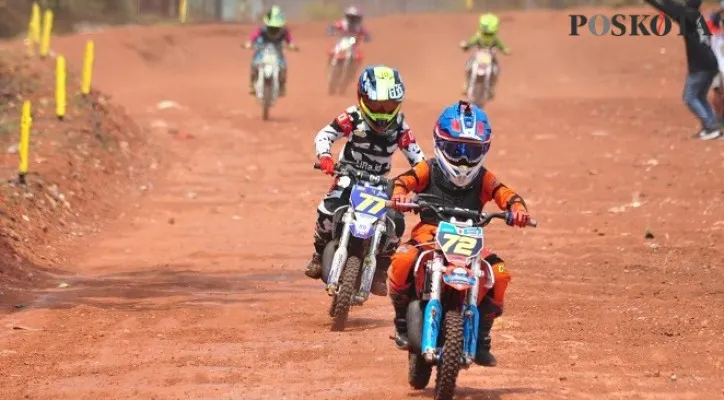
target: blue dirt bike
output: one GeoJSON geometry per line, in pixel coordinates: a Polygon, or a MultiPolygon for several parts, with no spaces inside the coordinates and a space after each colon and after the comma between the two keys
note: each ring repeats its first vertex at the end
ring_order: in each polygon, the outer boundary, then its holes
{"type": "MultiPolygon", "coordinates": [[[[388,215],[387,201],[391,198],[392,182],[384,177],[371,174],[338,164],[335,168],[335,174],[338,179],[337,185],[349,192],[349,204],[336,210],[333,219],[333,240],[327,244],[322,256],[322,279],[326,286],[326,290],[333,300],[328,314],[333,318],[332,331],[344,331],[351,305],[362,305],[369,297],[373,279],[377,265],[377,257],[380,249],[384,249],[388,244],[389,236],[386,232],[394,232],[394,227],[388,215]]],[[[315,164],[314,169],[320,169],[319,164],[315,164]]]]}
{"type": "MultiPolygon", "coordinates": [[[[484,259],[484,227],[494,219],[506,219],[508,212],[494,213],[483,213],[473,210],[444,206],[440,198],[427,194],[419,194],[416,203],[404,204],[419,211],[428,210],[436,214],[440,219],[435,238],[434,248],[421,252],[415,264],[414,270],[416,297],[408,307],[407,317],[409,344],[408,351],[409,368],[407,381],[414,389],[423,389],[429,384],[433,365],[437,367],[437,374],[434,395],[434,400],[449,400],[453,398],[459,370],[472,364],[476,353],[479,321],[478,300],[479,284],[490,290],[494,284],[494,276],[491,265],[484,259]]],[[[530,220],[529,226],[537,227],[537,222],[530,220]]]]}

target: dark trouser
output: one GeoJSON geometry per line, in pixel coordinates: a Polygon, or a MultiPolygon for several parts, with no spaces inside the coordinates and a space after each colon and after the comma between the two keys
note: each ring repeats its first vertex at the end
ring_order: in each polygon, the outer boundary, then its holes
{"type": "MultiPolygon", "coordinates": [[[[349,198],[351,191],[350,187],[345,189],[335,185],[323,200],[318,204],[318,217],[315,230],[314,241],[315,250],[317,254],[322,255],[325,247],[333,238],[333,217],[335,212],[338,208],[349,204],[349,198]]],[[[394,232],[386,232],[390,239],[387,247],[380,250],[379,255],[383,257],[388,257],[392,255],[397,247],[405,229],[404,216],[400,213],[390,209],[387,213],[388,218],[391,218],[394,225],[394,232]]]]}
{"type": "Polygon", "coordinates": [[[683,99],[685,103],[691,111],[701,122],[703,128],[707,130],[715,130],[719,128],[719,124],[712,108],[707,99],[707,93],[712,83],[718,72],[717,70],[690,72],[686,79],[683,95],[683,99]]]}

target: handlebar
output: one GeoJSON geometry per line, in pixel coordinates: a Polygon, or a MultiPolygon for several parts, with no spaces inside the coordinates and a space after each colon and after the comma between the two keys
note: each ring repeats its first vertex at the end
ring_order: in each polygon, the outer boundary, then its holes
{"type": "MultiPolygon", "coordinates": [[[[347,176],[355,178],[361,180],[369,182],[376,185],[383,185],[388,188],[392,187],[393,182],[385,177],[371,174],[364,171],[360,171],[352,168],[346,165],[339,164],[335,164],[335,176],[347,176]]],[[[319,162],[316,162],[313,167],[314,169],[321,170],[321,166],[319,162]]]]}
{"type": "MultiPolygon", "coordinates": [[[[386,206],[391,208],[396,205],[418,210],[429,210],[433,212],[442,220],[448,219],[445,217],[456,217],[474,220],[473,226],[482,227],[487,225],[494,219],[501,219],[506,220],[511,212],[507,211],[496,213],[488,213],[455,207],[449,207],[418,199],[415,203],[396,203],[393,201],[387,201],[386,206]]],[[[532,219],[528,221],[527,226],[532,227],[537,227],[538,223],[532,219]]]]}

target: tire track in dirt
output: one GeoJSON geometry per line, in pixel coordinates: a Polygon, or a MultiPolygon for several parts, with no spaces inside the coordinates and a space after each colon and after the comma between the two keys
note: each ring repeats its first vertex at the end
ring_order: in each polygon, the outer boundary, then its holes
{"type": "MultiPolygon", "coordinates": [[[[245,94],[247,54],[234,51],[250,27],[165,28],[110,31],[98,36],[98,79],[147,127],[159,119],[194,138],[174,141],[163,130],[148,130],[175,155],[164,180],[155,184],[135,214],[120,218],[99,235],[78,245],[76,263],[67,269],[79,274],[69,290],[46,293],[32,309],[5,317],[2,326],[16,324],[39,330],[9,331],[0,336],[0,397],[59,398],[246,398],[263,399],[332,398],[355,399],[432,398],[431,391],[412,392],[406,387],[406,358],[387,337],[392,330],[389,300],[376,298],[351,314],[349,329],[343,333],[329,333],[328,297],[300,272],[309,254],[316,205],[330,181],[312,170],[314,133],[352,102],[348,99],[331,99],[324,96],[322,52],[329,43],[319,23],[294,27],[303,52],[290,55],[290,94],[271,112],[276,121],[260,123],[258,106],[245,94]],[[172,99],[187,109],[157,111],[156,102],[172,99]],[[142,56],[155,48],[159,57],[142,56]]],[[[488,165],[526,197],[542,228],[522,232],[495,225],[488,229],[488,241],[510,264],[514,275],[505,316],[495,327],[494,348],[501,365],[494,369],[473,368],[460,374],[460,399],[715,398],[722,395],[722,251],[716,244],[722,240],[722,146],[684,141],[689,118],[670,86],[678,84],[682,68],[670,72],[671,57],[660,58],[659,46],[680,55],[680,44],[671,37],[651,43],[565,37],[566,16],[550,13],[514,14],[503,30],[515,54],[504,60],[498,100],[489,107],[496,138],[488,165]],[[608,210],[629,202],[637,191],[643,205],[616,213],[608,210]],[[641,239],[645,226],[656,231],[655,247],[641,239]],[[541,21],[561,29],[539,30],[541,21]]],[[[382,62],[401,67],[411,95],[404,108],[424,149],[431,155],[429,131],[441,107],[457,98],[465,57],[454,47],[474,23],[474,16],[415,16],[372,20],[372,30],[388,41],[367,46],[369,63],[382,62]],[[429,26],[450,27],[431,36],[429,26]]],[[[57,44],[66,54],[82,50],[82,40],[67,37],[57,44]]],[[[395,173],[403,170],[403,159],[397,156],[395,173]]]]}

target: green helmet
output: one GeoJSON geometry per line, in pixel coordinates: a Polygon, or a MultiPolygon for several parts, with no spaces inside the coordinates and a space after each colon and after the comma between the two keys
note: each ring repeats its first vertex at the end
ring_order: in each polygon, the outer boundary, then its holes
{"type": "Polygon", "coordinates": [[[479,29],[482,34],[488,35],[492,35],[497,33],[499,29],[499,18],[495,15],[491,13],[487,13],[480,16],[479,23],[479,29]]]}
{"type": "Polygon", "coordinates": [[[278,6],[274,5],[268,12],[264,14],[263,21],[264,25],[271,28],[283,28],[286,22],[284,15],[281,10],[278,6]]]}

